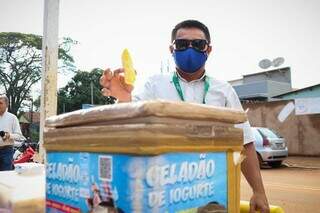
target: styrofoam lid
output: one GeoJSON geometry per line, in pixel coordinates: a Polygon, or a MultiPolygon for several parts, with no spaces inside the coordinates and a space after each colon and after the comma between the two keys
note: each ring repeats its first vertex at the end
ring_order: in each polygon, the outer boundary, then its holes
{"type": "Polygon", "coordinates": [[[80,110],[51,117],[46,120],[46,127],[63,127],[85,125],[93,125],[96,123],[109,122],[122,120],[123,122],[138,118],[154,117],[163,118],[171,118],[187,120],[209,121],[220,122],[231,124],[235,124],[245,122],[247,119],[246,114],[242,111],[228,108],[211,106],[207,105],[182,102],[165,101],[161,100],[156,100],[154,101],[147,101],[124,103],[94,107],[94,108],[80,110]]]}

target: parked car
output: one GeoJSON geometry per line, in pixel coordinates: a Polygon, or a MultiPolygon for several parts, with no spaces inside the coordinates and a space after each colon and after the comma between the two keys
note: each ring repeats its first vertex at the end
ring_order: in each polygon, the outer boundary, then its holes
{"type": "Polygon", "coordinates": [[[261,166],[266,163],[270,166],[273,167],[277,167],[281,166],[282,162],[288,155],[288,149],[284,138],[279,135],[278,133],[273,130],[269,128],[259,127],[252,127],[252,130],[254,134],[255,140],[255,145],[260,165],[261,166]]]}

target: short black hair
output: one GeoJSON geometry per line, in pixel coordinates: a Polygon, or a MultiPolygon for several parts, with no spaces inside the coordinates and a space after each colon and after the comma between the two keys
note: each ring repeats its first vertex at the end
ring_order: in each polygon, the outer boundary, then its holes
{"type": "Polygon", "coordinates": [[[186,20],[177,24],[172,31],[171,36],[171,42],[173,42],[176,38],[177,31],[182,28],[195,28],[200,29],[205,35],[206,39],[210,44],[211,42],[211,40],[209,30],[206,25],[196,20],[186,20]]]}

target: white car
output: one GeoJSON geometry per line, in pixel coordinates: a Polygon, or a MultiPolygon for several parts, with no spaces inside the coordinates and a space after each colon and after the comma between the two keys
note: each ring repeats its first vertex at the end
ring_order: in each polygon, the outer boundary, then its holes
{"type": "Polygon", "coordinates": [[[261,166],[265,163],[272,167],[277,167],[281,166],[283,160],[288,157],[288,149],[286,145],[285,139],[273,130],[268,128],[260,127],[252,127],[252,130],[254,134],[255,140],[255,146],[257,153],[260,165],[261,166]]]}

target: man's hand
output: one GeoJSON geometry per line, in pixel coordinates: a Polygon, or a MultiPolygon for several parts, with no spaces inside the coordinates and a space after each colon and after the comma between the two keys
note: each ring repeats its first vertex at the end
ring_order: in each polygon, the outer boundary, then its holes
{"type": "Polygon", "coordinates": [[[269,213],[270,211],[269,206],[265,193],[260,193],[262,194],[256,193],[254,193],[250,200],[250,213],[255,213],[256,211],[260,211],[260,213],[269,213]]]}
{"type": "Polygon", "coordinates": [[[253,193],[252,197],[250,201],[250,213],[255,213],[255,211],[260,211],[260,213],[268,213],[270,212],[268,203],[263,184],[258,161],[255,148],[254,143],[249,143],[245,145],[244,144],[244,149],[243,151],[246,156],[246,157],[243,162],[242,161],[241,168],[242,172],[252,189],[253,193]]]}
{"type": "Polygon", "coordinates": [[[122,68],[111,71],[108,67],[104,72],[100,79],[100,84],[103,88],[101,93],[105,96],[112,96],[118,99],[118,102],[130,102],[131,100],[131,93],[133,89],[133,86],[125,83],[124,74],[123,76],[124,70],[122,68]]]}

